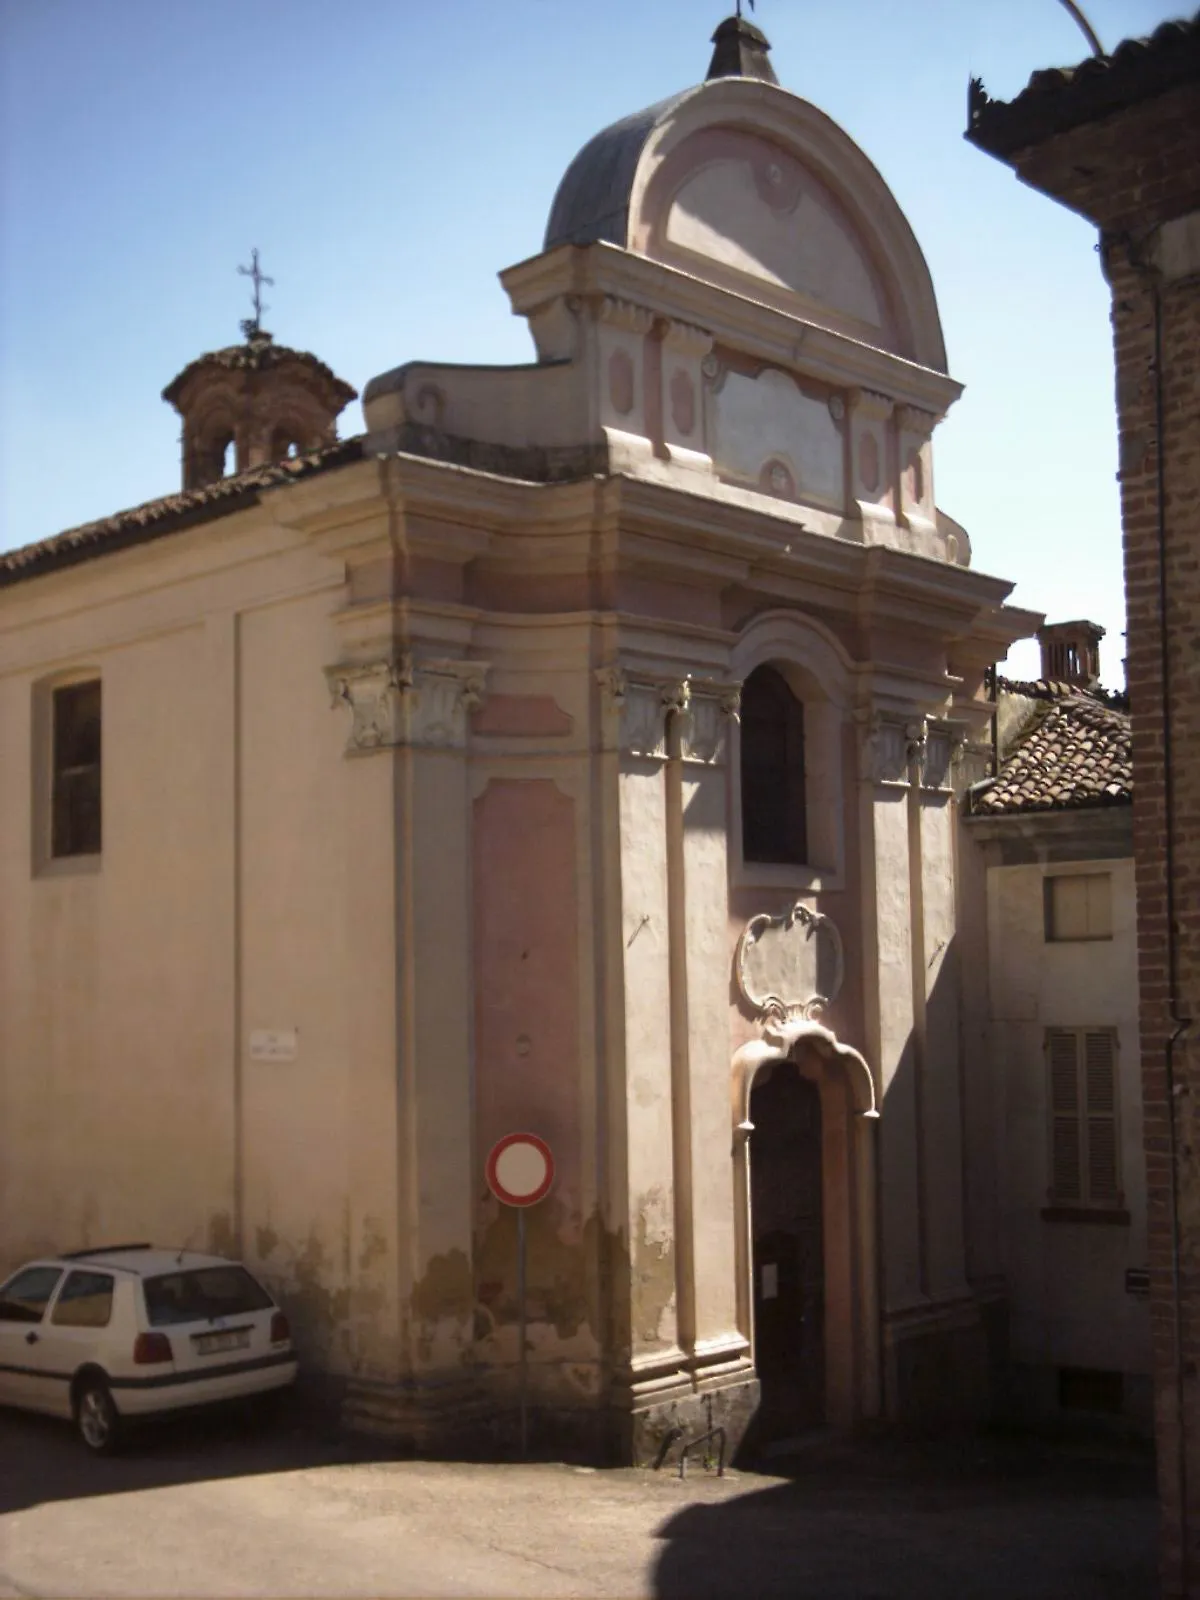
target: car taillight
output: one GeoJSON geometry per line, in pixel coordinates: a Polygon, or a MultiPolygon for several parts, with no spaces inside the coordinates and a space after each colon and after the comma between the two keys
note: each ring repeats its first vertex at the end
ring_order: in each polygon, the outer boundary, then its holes
{"type": "Polygon", "coordinates": [[[173,1353],[169,1338],[163,1333],[140,1333],[136,1338],[133,1351],[133,1360],[135,1364],[152,1364],[173,1361],[173,1353]]]}
{"type": "Polygon", "coordinates": [[[285,1314],[278,1310],[273,1313],[270,1328],[270,1342],[275,1343],[287,1342],[290,1338],[290,1327],[285,1314]]]}

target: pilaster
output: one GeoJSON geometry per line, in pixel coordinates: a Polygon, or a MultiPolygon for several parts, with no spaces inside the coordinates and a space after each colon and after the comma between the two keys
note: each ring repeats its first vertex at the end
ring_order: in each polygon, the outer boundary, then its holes
{"type": "Polygon", "coordinates": [[[737,713],[738,685],[608,667],[600,670],[602,743],[616,759],[620,800],[620,854],[627,1210],[631,1243],[631,1310],[630,1399],[634,1411],[677,1398],[739,1370],[748,1379],[748,1341],[737,1329],[732,1186],[711,1181],[711,1152],[728,1147],[728,990],[729,978],[725,766],[730,718],[737,713]]]}
{"type": "Polygon", "coordinates": [[[471,1082],[472,1030],[471,834],[466,762],[470,711],[481,702],[488,664],[386,648],[326,669],[334,704],[351,711],[346,755],[353,769],[377,773],[390,798],[386,817],[374,806],[370,851],[363,850],[362,896],[388,900],[389,930],[380,928],[381,914],[372,918],[377,936],[395,952],[388,994],[395,1047],[397,1182],[404,1368],[413,1380],[450,1369],[459,1374],[472,1339],[472,1198],[474,1191],[471,1082]]]}

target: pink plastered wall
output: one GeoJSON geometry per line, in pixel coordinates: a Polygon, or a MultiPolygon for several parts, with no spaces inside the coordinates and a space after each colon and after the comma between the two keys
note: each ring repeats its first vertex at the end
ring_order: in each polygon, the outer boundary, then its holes
{"type": "Polygon", "coordinates": [[[557,1162],[555,1196],[567,1214],[578,1214],[581,1135],[579,1089],[579,974],[574,802],[547,779],[494,779],[474,804],[473,856],[476,1020],[476,1138],[480,1170],[494,1141],[514,1131],[531,1131],[548,1140],[557,1162]]]}

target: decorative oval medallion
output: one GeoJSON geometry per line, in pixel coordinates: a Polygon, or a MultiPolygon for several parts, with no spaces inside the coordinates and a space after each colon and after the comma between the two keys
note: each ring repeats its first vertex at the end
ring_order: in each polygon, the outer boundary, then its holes
{"type": "Polygon", "coordinates": [[[785,463],[777,459],[772,459],[765,463],[760,476],[760,485],[766,492],[781,497],[796,498],[796,488],[793,474],[785,463]]]}
{"type": "Polygon", "coordinates": [[[696,405],[695,388],[690,375],[681,368],[676,368],[671,379],[670,392],[672,418],[677,429],[681,435],[688,436],[692,434],[696,420],[696,405]]]}
{"type": "Polygon", "coordinates": [[[627,415],[632,411],[634,402],[634,372],[632,359],[626,350],[618,349],[611,354],[609,362],[609,383],[610,399],[614,410],[620,415],[627,415]]]}
{"type": "Polygon", "coordinates": [[[859,469],[862,486],[871,494],[877,493],[880,485],[880,457],[878,441],[874,432],[868,431],[863,434],[859,449],[859,469]]]}
{"type": "Polygon", "coordinates": [[[909,455],[906,471],[908,497],[911,504],[922,506],[925,499],[925,481],[924,466],[920,451],[914,448],[909,455]]]}

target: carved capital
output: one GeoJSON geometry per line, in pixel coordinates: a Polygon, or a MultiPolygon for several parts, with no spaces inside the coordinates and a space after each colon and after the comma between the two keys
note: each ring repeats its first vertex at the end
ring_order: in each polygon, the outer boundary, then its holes
{"type": "Polygon", "coordinates": [[[711,352],[714,343],[712,335],[703,329],[683,321],[671,320],[665,324],[662,343],[665,349],[685,358],[701,360],[711,352]]]}
{"type": "Polygon", "coordinates": [[[613,665],[596,670],[595,677],[600,689],[605,748],[621,750],[644,758],[665,759],[668,753],[667,732],[670,717],[678,720],[680,757],[685,760],[718,765],[726,750],[729,719],[737,717],[740,705],[740,684],[687,677],[678,678],[631,672],[613,665]]]}
{"type": "Polygon", "coordinates": [[[680,755],[683,760],[708,765],[720,765],[724,761],[727,750],[730,723],[738,720],[740,715],[741,684],[703,679],[689,679],[686,685],[688,692],[686,713],[681,722],[680,755]]]}
{"type": "Polygon", "coordinates": [[[599,302],[598,319],[609,326],[644,335],[653,325],[654,315],[651,310],[634,302],[615,296],[606,296],[599,302]]]}
{"type": "Polygon", "coordinates": [[[884,421],[892,415],[894,408],[894,402],[890,397],[879,392],[863,388],[857,388],[849,392],[848,401],[852,414],[864,420],[877,421],[884,421]]]}
{"type": "Polygon", "coordinates": [[[346,704],[353,715],[346,753],[357,754],[406,745],[462,748],[466,742],[469,712],[481,703],[489,664],[475,661],[431,660],[416,662],[410,653],[363,663],[349,663],[325,669],[334,706],[346,704]]]}
{"type": "Polygon", "coordinates": [[[658,680],[660,701],[666,715],[688,713],[691,691],[689,678],[680,679],[668,679],[658,680]]]}
{"type": "Polygon", "coordinates": [[[927,745],[928,735],[928,723],[920,718],[906,723],[904,731],[907,761],[920,763],[923,761],[927,745]]]}
{"type": "Polygon", "coordinates": [[[864,781],[887,785],[907,785],[909,781],[909,728],[903,719],[876,710],[860,715],[860,772],[864,781]]]}
{"type": "Polygon", "coordinates": [[[947,722],[929,722],[927,726],[927,735],[921,758],[921,783],[924,788],[938,790],[950,790],[953,786],[953,768],[960,761],[967,737],[967,728],[962,724],[947,722]]]}
{"type": "Polygon", "coordinates": [[[348,705],[353,718],[346,748],[347,755],[396,746],[400,741],[400,697],[406,684],[406,667],[401,660],[386,658],[369,662],[349,663],[325,669],[333,706],[348,705]]]}
{"type": "Polygon", "coordinates": [[[903,405],[898,408],[896,414],[897,422],[901,432],[924,441],[930,438],[939,418],[933,413],[913,405],[903,405]]]}
{"type": "Polygon", "coordinates": [[[463,748],[466,743],[470,712],[482,704],[489,663],[438,659],[419,662],[411,670],[411,683],[405,690],[404,707],[406,715],[405,742],[412,745],[439,748],[463,748]]]}
{"type": "Polygon", "coordinates": [[[664,702],[664,681],[647,676],[630,674],[616,665],[598,669],[595,676],[600,689],[603,739],[604,747],[651,759],[666,759],[666,706],[664,702]]]}

